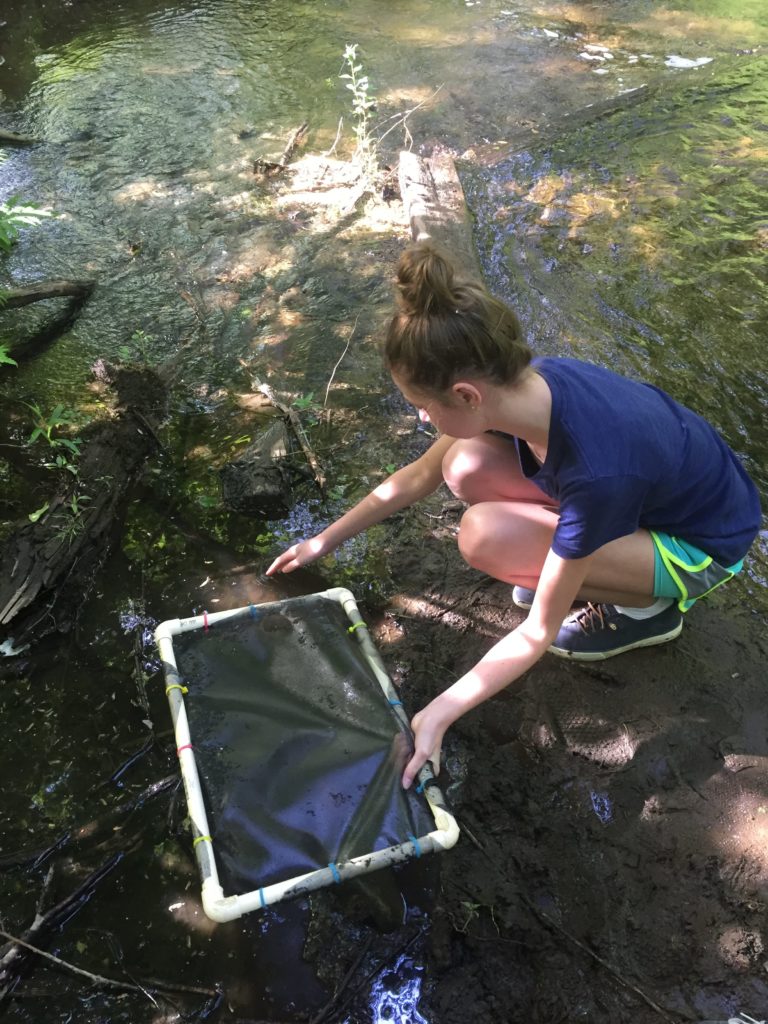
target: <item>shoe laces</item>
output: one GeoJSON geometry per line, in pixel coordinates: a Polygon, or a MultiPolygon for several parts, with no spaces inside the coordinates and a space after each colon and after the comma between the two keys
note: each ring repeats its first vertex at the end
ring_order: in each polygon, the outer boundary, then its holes
{"type": "Polygon", "coordinates": [[[608,620],[613,610],[612,606],[603,603],[593,604],[588,601],[584,608],[577,612],[574,617],[576,622],[581,630],[586,634],[594,633],[612,626],[608,620]]]}

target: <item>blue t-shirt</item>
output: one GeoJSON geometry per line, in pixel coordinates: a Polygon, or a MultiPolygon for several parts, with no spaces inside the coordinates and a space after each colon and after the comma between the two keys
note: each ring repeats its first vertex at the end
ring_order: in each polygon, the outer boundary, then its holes
{"type": "Polygon", "coordinates": [[[533,367],[548,384],[553,398],[546,459],[540,467],[524,441],[516,440],[523,474],[559,503],[560,516],[551,547],[565,559],[585,557],[613,539],[632,534],[639,527],[666,532],[696,545],[726,567],[738,562],[747,552],[760,526],[760,505],[757,490],[733,452],[706,421],[653,386],[632,381],[603,368],[568,358],[535,359],[533,367]]]}

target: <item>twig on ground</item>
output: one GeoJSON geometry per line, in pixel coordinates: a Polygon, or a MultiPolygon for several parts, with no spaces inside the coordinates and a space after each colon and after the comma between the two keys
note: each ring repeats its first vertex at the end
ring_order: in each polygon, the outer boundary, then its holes
{"type": "MultiPolygon", "coordinates": [[[[69,971],[74,974],[87,979],[93,984],[118,990],[139,992],[146,995],[150,994],[145,987],[128,982],[102,976],[83,969],[15,936],[0,928],[0,935],[8,941],[25,949],[69,971]]],[[[164,990],[170,992],[183,992],[211,997],[217,996],[216,990],[194,986],[178,985],[173,983],[159,982],[154,979],[146,983],[151,989],[160,993],[164,990]]]]}
{"type": "Polygon", "coordinates": [[[310,1024],[319,1024],[330,1011],[337,1002],[351,981],[368,952],[373,941],[374,936],[370,935],[366,941],[361,951],[344,977],[332,997],[328,1002],[315,1016],[310,1022],[310,1024]]]}
{"type": "Polygon", "coordinates": [[[333,369],[327,384],[323,405],[324,409],[327,404],[330,388],[336,372],[348,350],[356,329],[359,318],[359,313],[355,320],[347,341],[346,345],[341,355],[335,365],[333,369]]]}
{"type": "Polygon", "coordinates": [[[336,136],[332,145],[331,148],[322,154],[323,157],[328,157],[332,155],[335,151],[340,138],[343,125],[343,117],[340,117],[339,120],[336,136]]]}
{"type": "Polygon", "coordinates": [[[308,122],[304,122],[299,126],[291,131],[287,143],[279,160],[275,162],[262,159],[258,159],[254,161],[253,168],[254,173],[263,173],[268,175],[277,173],[285,168],[296,147],[302,140],[308,128],[308,122]]]}

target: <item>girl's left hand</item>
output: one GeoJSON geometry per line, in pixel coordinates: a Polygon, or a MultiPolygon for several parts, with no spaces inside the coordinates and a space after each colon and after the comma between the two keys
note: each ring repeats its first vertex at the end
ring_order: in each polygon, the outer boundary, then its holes
{"type": "Polygon", "coordinates": [[[439,775],[442,740],[450,722],[446,721],[436,699],[414,717],[411,723],[415,741],[415,752],[405,768],[401,783],[405,789],[409,788],[417,774],[428,760],[432,763],[434,774],[439,775]]]}

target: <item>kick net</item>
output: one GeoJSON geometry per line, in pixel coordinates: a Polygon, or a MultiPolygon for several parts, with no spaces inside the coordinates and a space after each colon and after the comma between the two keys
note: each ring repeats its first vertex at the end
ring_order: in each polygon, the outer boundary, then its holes
{"type": "Polygon", "coordinates": [[[202,885],[203,909],[214,920],[225,921],[347,878],[453,846],[459,836],[455,819],[448,811],[428,765],[421,771],[416,786],[405,792],[399,780],[414,747],[407,717],[350,591],[338,588],[317,594],[161,623],[156,631],[202,885]]]}

